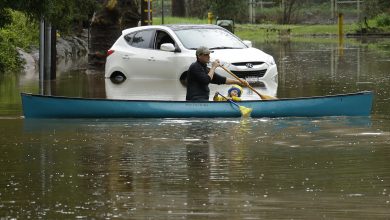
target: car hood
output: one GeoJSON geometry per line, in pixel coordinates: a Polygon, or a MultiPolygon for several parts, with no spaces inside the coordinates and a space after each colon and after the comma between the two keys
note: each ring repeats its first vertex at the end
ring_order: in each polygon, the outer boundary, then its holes
{"type": "Polygon", "coordinates": [[[255,48],[246,48],[244,49],[224,49],[212,50],[214,51],[211,55],[211,60],[219,59],[222,64],[225,63],[249,62],[251,62],[258,61],[270,63],[273,58],[268,54],[267,54],[260,50],[255,48]]]}

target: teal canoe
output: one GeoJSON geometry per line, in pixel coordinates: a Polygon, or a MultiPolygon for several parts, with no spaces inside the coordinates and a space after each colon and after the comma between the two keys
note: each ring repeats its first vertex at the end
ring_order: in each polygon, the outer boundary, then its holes
{"type": "MultiPolygon", "coordinates": [[[[235,105],[229,102],[220,102],[206,101],[202,102],[184,101],[131,100],[103,99],[38,95],[25,93],[21,93],[24,118],[188,118],[192,117],[203,118],[226,117],[241,117],[240,109],[235,105]]],[[[239,105],[253,109],[251,117],[255,118],[266,117],[311,117],[334,116],[369,116],[371,112],[373,97],[373,93],[369,91],[336,95],[294,98],[286,98],[271,100],[251,100],[238,102],[239,105]]]]}

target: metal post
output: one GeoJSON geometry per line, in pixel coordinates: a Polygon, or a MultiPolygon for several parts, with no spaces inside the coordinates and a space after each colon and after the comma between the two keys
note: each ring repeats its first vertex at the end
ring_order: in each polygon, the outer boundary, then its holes
{"type": "Polygon", "coordinates": [[[162,18],[162,24],[164,24],[164,0],[161,0],[161,6],[162,10],[161,8],[162,12],[161,10],[162,18]]]}
{"type": "Polygon", "coordinates": [[[358,19],[359,23],[361,21],[360,8],[360,0],[355,1],[357,2],[357,7],[358,19]]]}
{"type": "Polygon", "coordinates": [[[334,12],[334,1],[336,0],[330,0],[331,4],[330,2],[331,6],[331,18],[333,22],[334,17],[335,19],[334,12]]]}
{"type": "Polygon", "coordinates": [[[45,23],[45,40],[44,47],[45,52],[44,61],[44,72],[45,70],[44,77],[46,79],[50,79],[51,63],[51,34],[52,28],[50,23],[46,22],[45,23]]]}
{"type": "Polygon", "coordinates": [[[44,78],[45,72],[44,67],[45,61],[44,63],[45,52],[44,48],[46,47],[44,46],[45,40],[45,21],[43,17],[42,16],[40,23],[40,32],[39,57],[39,86],[40,94],[44,95],[44,82],[45,76],[44,78]]]}
{"type": "Polygon", "coordinates": [[[338,23],[339,45],[339,56],[343,56],[343,37],[344,39],[343,32],[343,14],[341,13],[339,13],[338,19],[338,23]]]}
{"type": "Polygon", "coordinates": [[[341,13],[339,13],[338,18],[338,33],[339,37],[343,37],[343,14],[341,13]]]}
{"type": "Polygon", "coordinates": [[[141,3],[141,25],[152,25],[152,0],[142,0],[141,3]]]}
{"type": "Polygon", "coordinates": [[[148,8],[147,6],[148,10],[148,25],[151,25],[151,1],[153,0],[148,0],[148,8]]]}
{"type": "Polygon", "coordinates": [[[208,12],[208,24],[212,24],[213,22],[213,13],[212,12],[208,12]]]}

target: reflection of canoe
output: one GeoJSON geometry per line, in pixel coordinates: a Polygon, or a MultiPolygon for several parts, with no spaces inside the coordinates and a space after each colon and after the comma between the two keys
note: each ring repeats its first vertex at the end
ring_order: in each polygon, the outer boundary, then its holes
{"type": "MultiPolygon", "coordinates": [[[[124,118],[128,117],[143,118],[175,118],[198,117],[241,117],[240,109],[228,102],[206,102],[170,101],[148,100],[121,100],[105,99],[75,98],[52,96],[46,96],[21,93],[22,97],[23,111],[26,118],[124,118]]],[[[373,96],[372,92],[365,92],[327,96],[299,98],[293,98],[273,100],[263,100],[256,101],[252,100],[239,102],[242,106],[253,108],[252,117],[307,117],[330,116],[367,116],[371,113],[372,100],[373,96]]]]}

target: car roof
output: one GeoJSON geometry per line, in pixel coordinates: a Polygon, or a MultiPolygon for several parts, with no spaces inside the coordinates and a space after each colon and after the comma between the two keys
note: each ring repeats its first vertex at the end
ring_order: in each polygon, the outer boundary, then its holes
{"type": "Polygon", "coordinates": [[[150,29],[163,29],[167,30],[170,29],[174,31],[180,30],[197,29],[220,29],[225,30],[225,29],[217,25],[209,24],[170,24],[166,25],[158,25],[144,26],[129,28],[122,31],[122,34],[127,34],[136,31],[150,29]]]}
{"type": "Polygon", "coordinates": [[[221,27],[216,25],[210,24],[171,24],[167,25],[163,25],[175,31],[176,30],[193,29],[211,29],[209,28],[218,29],[224,29],[221,27]]]}

